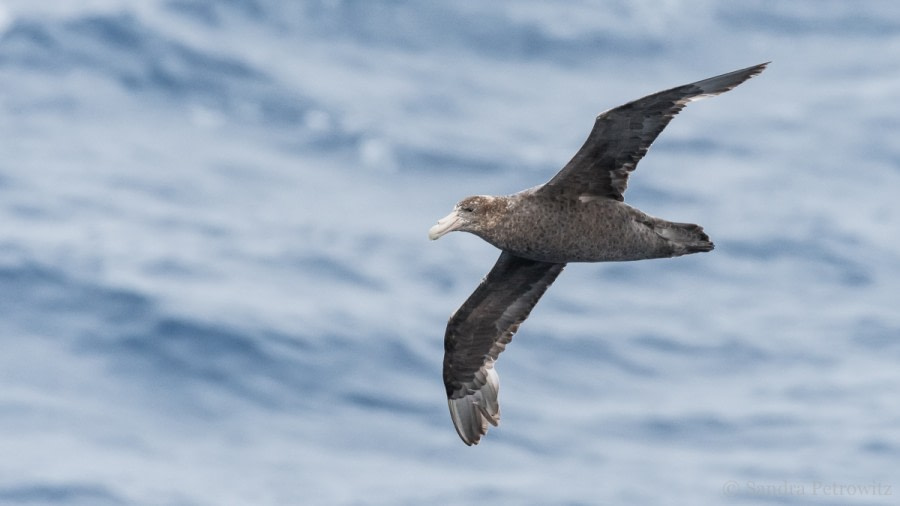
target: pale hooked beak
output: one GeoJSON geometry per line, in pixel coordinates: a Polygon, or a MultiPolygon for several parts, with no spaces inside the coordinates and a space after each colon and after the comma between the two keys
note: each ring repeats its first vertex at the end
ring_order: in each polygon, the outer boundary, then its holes
{"type": "Polygon", "coordinates": [[[456,210],[455,210],[438,221],[437,224],[430,228],[428,234],[430,240],[436,240],[447,233],[457,229],[462,225],[462,221],[456,210]]]}

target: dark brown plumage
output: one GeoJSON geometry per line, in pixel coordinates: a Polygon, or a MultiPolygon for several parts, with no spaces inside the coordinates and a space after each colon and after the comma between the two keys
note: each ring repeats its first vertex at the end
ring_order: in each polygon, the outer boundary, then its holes
{"type": "Polygon", "coordinates": [[[434,240],[453,230],[472,232],[502,250],[499,260],[467,301],[450,317],[445,335],[444,379],[452,421],[460,437],[468,445],[477,444],[489,424],[498,425],[500,413],[498,400],[499,380],[493,364],[548,287],[569,262],[623,261],[670,257],[713,250],[713,244],[699,225],[666,221],[646,214],[624,203],[628,177],[668,122],[692,100],[724,93],[764,70],[766,63],[650,95],[599,114],[588,138],[569,163],[546,184],[508,196],[474,196],[461,200],[450,214],[429,230],[429,237],[434,240]]]}

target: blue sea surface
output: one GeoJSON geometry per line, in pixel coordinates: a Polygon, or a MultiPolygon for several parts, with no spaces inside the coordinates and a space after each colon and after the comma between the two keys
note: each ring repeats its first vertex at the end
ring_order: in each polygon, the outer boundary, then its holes
{"type": "Polygon", "coordinates": [[[897,504],[900,493],[900,233],[900,4],[889,2],[668,1],[431,3],[369,0],[176,0],[56,2],[0,0],[0,504],[20,505],[595,504],[743,505],[897,504]],[[626,199],[651,215],[703,225],[717,246],[710,254],[634,263],[570,265],[549,290],[498,362],[504,420],[475,447],[465,447],[450,423],[441,375],[445,322],[492,266],[498,251],[472,235],[454,233],[432,244],[425,232],[464,195],[513,193],[549,180],[582,144],[596,114],[646,94],[770,60],[767,71],[725,95],[691,104],[671,123],[631,177],[626,199]]]}

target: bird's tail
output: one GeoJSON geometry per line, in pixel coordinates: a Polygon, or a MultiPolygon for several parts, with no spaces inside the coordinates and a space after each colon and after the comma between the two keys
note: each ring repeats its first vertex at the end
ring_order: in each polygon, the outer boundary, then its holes
{"type": "Polygon", "coordinates": [[[714,245],[706,234],[701,226],[695,224],[667,222],[663,226],[656,229],[656,231],[659,235],[668,240],[673,249],[672,256],[679,256],[687,254],[702,252],[708,252],[714,249],[714,245]]]}

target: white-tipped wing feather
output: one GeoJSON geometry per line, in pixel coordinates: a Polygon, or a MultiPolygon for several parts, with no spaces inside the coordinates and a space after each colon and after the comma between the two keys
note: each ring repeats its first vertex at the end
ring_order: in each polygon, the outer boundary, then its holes
{"type": "Polygon", "coordinates": [[[448,398],[448,404],[454,426],[461,439],[469,445],[477,443],[480,436],[486,433],[488,423],[498,426],[500,417],[500,412],[498,396],[499,390],[499,377],[493,367],[493,361],[486,361],[485,366],[478,371],[486,376],[486,380],[481,387],[473,387],[472,392],[458,398],[448,398]]]}
{"type": "Polygon", "coordinates": [[[499,380],[493,364],[542,295],[563,269],[565,265],[528,260],[504,251],[492,269],[473,293],[449,320],[445,335],[444,378],[451,418],[460,437],[467,445],[477,444],[481,436],[486,433],[488,424],[499,424],[500,411],[498,398],[499,380]]]}

